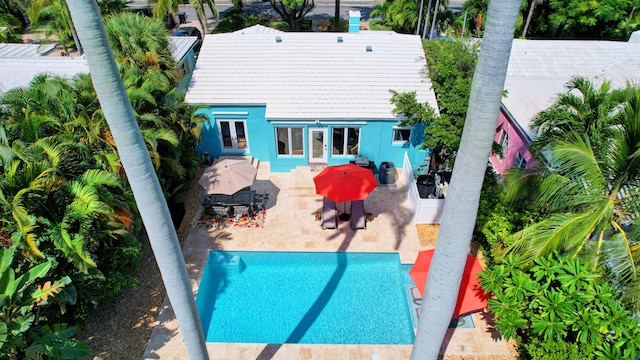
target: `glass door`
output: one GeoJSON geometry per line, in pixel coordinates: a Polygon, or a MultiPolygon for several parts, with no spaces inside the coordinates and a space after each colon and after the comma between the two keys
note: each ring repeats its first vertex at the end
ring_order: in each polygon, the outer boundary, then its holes
{"type": "Polygon", "coordinates": [[[309,163],[327,163],[327,128],[313,128],[309,130],[309,163]]]}
{"type": "Polygon", "coordinates": [[[218,122],[220,141],[222,153],[228,153],[249,152],[246,126],[246,120],[242,119],[228,119],[220,120],[219,118],[218,122]]]}

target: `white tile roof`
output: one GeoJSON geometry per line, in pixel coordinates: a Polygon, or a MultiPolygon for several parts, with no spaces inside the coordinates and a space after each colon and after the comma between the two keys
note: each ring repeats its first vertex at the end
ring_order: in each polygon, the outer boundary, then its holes
{"type": "Polygon", "coordinates": [[[419,74],[426,64],[419,36],[374,31],[364,31],[357,33],[256,33],[250,30],[243,32],[206,35],[186,97],[186,103],[214,105],[266,105],[266,119],[393,119],[390,89],[401,92],[416,91],[419,102],[426,102],[438,109],[430,81],[419,74]],[[366,52],[367,46],[371,46],[372,52],[366,52]],[[338,37],[342,37],[343,42],[338,42],[338,37]]]}
{"type": "Polygon", "coordinates": [[[89,73],[89,68],[85,59],[81,57],[48,57],[34,57],[18,59],[0,59],[0,93],[4,92],[13,88],[27,86],[34,76],[43,73],[60,76],[66,78],[71,78],[80,73],[89,73]]]}
{"type": "Polygon", "coordinates": [[[196,36],[183,36],[181,37],[173,36],[169,38],[169,46],[171,51],[172,57],[177,61],[175,62],[180,62],[183,58],[194,45],[198,39],[196,36]]]}
{"type": "Polygon", "coordinates": [[[613,87],[624,87],[628,81],[640,82],[640,43],[604,41],[524,40],[514,39],[505,86],[508,93],[502,102],[530,137],[535,137],[529,126],[532,119],[536,114],[552,105],[558,93],[566,92],[565,84],[574,76],[585,76],[599,86],[604,79],[611,81],[613,87]]]}
{"type": "Polygon", "coordinates": [[[38,57],[47,54],[55,48],[55,44],[31,44],[9,43],[0,43],[0,58],[17,58],[34,57],[38,57]]]}
{"type": "Polygon", "coordinates": [[[282,31],[260,25],[255,25],[250,27],[242,29],[235,31],[235,33],[246,34],[278,34],[285,33],[282,31]]]}

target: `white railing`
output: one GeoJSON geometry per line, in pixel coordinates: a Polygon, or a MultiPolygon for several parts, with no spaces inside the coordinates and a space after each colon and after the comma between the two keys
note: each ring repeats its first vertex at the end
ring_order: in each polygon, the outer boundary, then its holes
{"type": "Polygon", "coordinates": [[[411,164],[406,153],[405,153],[403,162],[402,175],[403,180],[409,201],[415,224],[440,224],[442,213],[444,206],[445,199],[424,199],[420,198],[411,164]]]}

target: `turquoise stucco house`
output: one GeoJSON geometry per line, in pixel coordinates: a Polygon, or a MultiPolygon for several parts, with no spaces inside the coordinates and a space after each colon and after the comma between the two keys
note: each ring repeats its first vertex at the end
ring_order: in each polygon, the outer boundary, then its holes
{"type": "Polygon", "coordinates": [[[399,117],[393,113],[390,89],[400,92],[415,91],[420,102],[427,102],[437,110],[436,99],[429,79],[421,75],[426,66],[420,38],[416,36],[386,32],[362,31],[358,33],[287,33],[259,26],[255,26],[232,33],[206,35],[186,96],[186,103],[202,106],[199,112],[207,117],[199,152],[207,149],[213,158],[228,155],[248,155],[270,164],[271,171],[286,172],[298,166],[319,164],[328,165],[345,164],[358,158],[368,158],[378,168],[382,162],[394,162],[397,168],[402,165],[405,151],[414,166],[424,164],[427,151],[418,149],[424,138],[424,128],[399,126],[399,117]]]}

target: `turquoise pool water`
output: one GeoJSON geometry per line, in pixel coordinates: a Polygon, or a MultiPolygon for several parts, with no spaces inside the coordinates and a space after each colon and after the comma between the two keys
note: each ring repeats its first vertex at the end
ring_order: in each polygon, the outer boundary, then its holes
{"type": "Polygon", "coordinates": [[[405,287],[407,277],[396,253],[313,253],[291,252],[211,252],[207,261],[196,302],[207,342],[218,342],[334,344],[412,344],[414,339],[412,320],[406,298],[405,287]]]}

